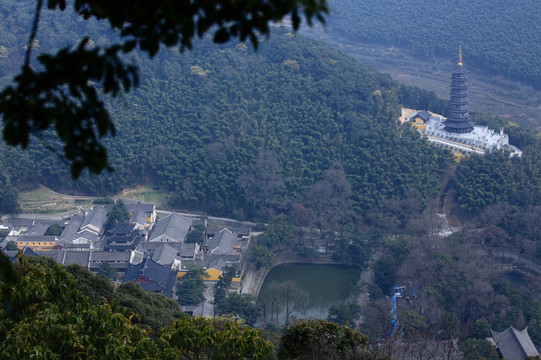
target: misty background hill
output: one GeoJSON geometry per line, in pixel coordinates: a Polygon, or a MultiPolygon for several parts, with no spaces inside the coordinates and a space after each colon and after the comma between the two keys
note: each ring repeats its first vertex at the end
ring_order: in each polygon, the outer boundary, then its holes
{"type": "Polygon", "coordinates": [[[359,2],[352,0],[339,0],[330,3],[332,16],[329,17],[329,28],[350,38],[411,48],[417,52],[418,56],[428,58],[434,55],[456,56],[459,44],[468,55],[468,63],[487,69],[494,73],[503,74],[513,79],[517,79],[537,87],[541,86],[541,11],[536,0],[524,0],[517,2],[507,2],[503,0],[457,1],[452,2],[440,0],[428,2],[420,0],[389,0],[381,1],[371,0],[359,2]]]}

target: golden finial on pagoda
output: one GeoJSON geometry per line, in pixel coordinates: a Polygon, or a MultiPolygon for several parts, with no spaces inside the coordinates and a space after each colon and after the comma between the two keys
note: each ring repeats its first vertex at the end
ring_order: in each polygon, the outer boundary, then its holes
{"type": "Polygon", "coordinates": [[[461,45],[459,45],[459,58],[458,65],[463,65],[462,62],[462,56],[461,45]]]}

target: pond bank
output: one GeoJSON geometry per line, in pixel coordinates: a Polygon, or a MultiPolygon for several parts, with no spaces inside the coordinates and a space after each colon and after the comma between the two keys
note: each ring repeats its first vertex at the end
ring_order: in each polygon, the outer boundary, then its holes
{"type": "Polygon", "coordinates": [[[342,262],[325,260],[326,261],[316,260],[310,260],[299,258],[290,258],[286,259],[280,260],[268,268],[263,268],[258,270],[252,267],[246,268],[245,274],[242,280],[242,294],[251,294],[256,301],[263,284],[269,272],[278,266],[288,264],[303,264],[326,265],[347,265],[342,262]]]}
{"type": "Polygon", "coordinates": [[[352,266],[336,263],[293,262],[280,264],[269,270],[260,288],[257,301],[264,310],[264,317],[270,313],[276,325],[287,323],[292,319],[302,319],[310,318],[327,319],[329,307],[340,303],[352,301],[356,291],[358,282],[361,275],[361,269],[357,266],[352,266]]]}

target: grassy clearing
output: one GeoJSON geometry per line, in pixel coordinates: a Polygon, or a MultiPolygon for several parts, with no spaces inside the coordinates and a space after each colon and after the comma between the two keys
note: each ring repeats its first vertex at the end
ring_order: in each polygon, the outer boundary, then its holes
{"type": "Polygon", "coordinates": [[[45,187],[41,186],[40,187],[32,191],[19,194],[19,206],[24,213],[51,214],[55,214],[84,209],[92,206],[94,198],[92,197],[78,196],[73,196],[57,193],[45,187]]]}
{"type": "Polygon", "coordinates": [[[119,196],[121,197],[144,202],[159,204],[163,203],[164,199],[165,199],[166,195],[165,193],[159,190],[155,190],[149,187],[139,187],[134,189],[127,189],[122,192],[119,196]]]}

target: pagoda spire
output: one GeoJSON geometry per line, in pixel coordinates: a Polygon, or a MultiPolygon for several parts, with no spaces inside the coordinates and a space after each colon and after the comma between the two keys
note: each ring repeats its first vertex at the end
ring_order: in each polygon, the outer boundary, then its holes
{"type": "Polygon", "coordinates": [[[462,61],[462,51],[460,45],[459,50],[459,62],[452,74],[451,79],[451,87],[447,121],[444,122],[445,127],[445,131],[453,133],[468,133],[473,131],[475,123],[470,118],[469,111],[470,109],[468,91],[469,84],[468,77],[468,73],[464,67],[462,61]]]}

